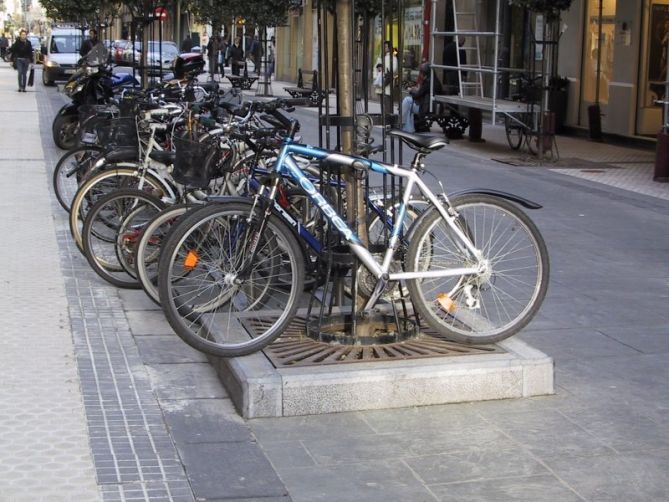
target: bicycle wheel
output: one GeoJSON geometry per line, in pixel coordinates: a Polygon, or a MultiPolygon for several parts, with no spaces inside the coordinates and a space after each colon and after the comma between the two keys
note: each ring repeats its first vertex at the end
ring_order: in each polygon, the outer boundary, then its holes
{"type": "Polygon", "coordinates": [[[132,289],[140,288],[139,281],[134,274],[134,250],[139,234],[148,221],[165,207],[159,199],[139,190],[116,190],[100,198],[91,208],[86,217],[82,231],[82,240],[84,253],[91,267],[97,274],[108,282],[118,287],[132,289]]]}
{"type": "Polygon", "coordinates": [[[176,205],[165,208],[150,221],[141,232],[135,251],[134,261],[137,277],[142,287],[152,301],[159,304],[158,280],[158,264],[161,248],[171,230],[184,214],[199,206],[187,205],[176,205]]]}
{"type": "MultiPolygon", "coordinates": [[[[545,296],[549,279],[549,260],[545,242],[533,222],[515,205],[505,200],[483,194],[471,194],[454,198],[451,203],[459,214],[458,224],[482,253],[484,269],[481,273],[454,277],[429,278],[408,280],[407,284],[414,307],[427,323],[445,337],[461,343],[494,343],[513,335],[525,326],[537,312],[545,296]]],[[[476,266],[477,261],[458,239],[447,223],[436,210],[432,210],[418,225],[409,244],[405,266],[408,271],[428,272],[452,268],[476,266]]]]}
{"type": "Polygon", "coordinates": [[[88,173],[102,153],[103,149],[97,146],[82,146],[69,151],[62,156],[58,162],[53,172],[52,181],[57,200],[63,209],[69,212],[71,203],[79,185],[88,173]]]}
{"type": "Polygon", "coordinates": [[[505,118],[505,130],[508,143],[510,147],[514,150],[519,150],[523,142],[524,134],[524,127],[519,123],[507,115],[505,118]]]}
{"type": "Polygon", "coordinates": [[[169,323],[175,331],[186,343],[208,354],[225,357],[241,356],[260,350],[279,336],[293,317],[303,290],[304,276],[304,257],[295,236],[283,222],[273,215],[268,219],[262,236],[257,234],[257,223],[263,212],[249,201],[211,204],[182,219],[170,235],[161,252],[159,264],[159,299],[169,323]],[[253,242],[257,242],[257,253],[251,257],[249,250],[253,242]]]}
{"type": "Polygon", "coordinates": [[[137,188],[141,186],[142,190],[159,198],[165,195],[167,191],[165,183],[161,179],[147,172],[142,176],[137,169],[129,168],[110,168],[96,174],[87,180],[81,185],[72,201],[69,218],[70,231],[79,250],[83,252],[81,231],[86,214],[92,205],[102,196],[122,188],[137,188]]]}

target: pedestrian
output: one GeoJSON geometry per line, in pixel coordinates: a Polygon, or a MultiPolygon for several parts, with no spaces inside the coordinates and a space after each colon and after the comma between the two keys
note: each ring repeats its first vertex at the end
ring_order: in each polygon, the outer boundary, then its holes
{"type": "Polygon", "coordinates": [[[222,78],[225,74],[225,69],[227,49],[228,46],[227,39],[219,36],[219,45],[218,62],[219,72],[222,78]]]}
{"type": "Polygon", "coordinates": [[[250,49],[251,57],[256,73],[256,74],[260,75],[261,58],[263,53],[261,45],[257,35],[254,35],[252,40],[250,49]]]}
{"type": "Polygon", "coordinates": [[[34,52],[31,44],[29,40],[27,40],[27,31],[21,28],[18,41],[17,39],[8,51],[10,51],[12,60],[18,73],[18,92],[26,92],[27,74],[30,67],[34,62],[34,52]]]}
{"type": "Polygon", "coordinates": [[[373,80],[373,88],[375,96],[380,100],[383,93],[383,66],[381,63],[377,63],[376,68],[376,74],[373,80]]]}
{"type": "Polygon", "coordinates": [[[191,52],[193,45],[192,39],[191,39],[190,35],[187,35],[185,39],[182,42],[181,47],[181,51],[182,53],[186,53],[191,52]]]}
{"type": "Polygon", "coordinates": [[[79,52],[81,57],[85,57],[98,42],[97,31],[93,28],[89,30],[89,38],[85,40],[82,44],[79,52]]]}
{"type": "Polygon", "coordinates": [[[239,76],[240,74],[240,68],[244,66],[244,52],[241,46],[241,38],[237,35],[233,44],[229,47],[228,56],[230,60],[230,63],[232,74],[239,76]]]}
{"type": "Polygon", "coordinates": [[[220,64],[219,66],[219,60],[221,48],[221,37],[217,35],[213,35],[210,39],[207,45],[207,54],[209,61],[210,74],[214,75],[214,74],[219,73],[220,64]]]}
{"type": "Polygon", "coordinates": [[[3,33],[0,37],[0,58],[4,59],[6,55],[8,47],[9,47],[9,41],[5,34],[3,33]]]}
{"type": "Polygon", "coordinates": [[[269,43],[268,48],[268,61],[269,65],[268,74],[270,76],[274,73],[275,69],[276,48],[275,45],[275,38],[276,37],[272,36],[269,43]]]}
{"type": "MultiPolygon", "coordinates": [[[[383,59],[384,75],[383,102],[383,109],[385,114],[393,114],[393,98],[392,94],[394,81],[397,79],[399,72],[398,59],[393,53],[392,45],[390,41],[384,41],[384,55],[383,59]]],[[[377,61],[377,65],[382,62],[380,57],[377,61]]]]}
{"type": "MultiPolygon", "coordinates": [[[[422,124],[423,120],[430,109],[431,72],[429,63],[425,63],[420,66],[416,86],[409,90],[409,95],[404,98],[401,104],[401,130],[412,133],[419,129],[423,129],[422,124]]],[[[435,74],[434,79],[434,94],[442,94],[442,86],[435,74]]]]}

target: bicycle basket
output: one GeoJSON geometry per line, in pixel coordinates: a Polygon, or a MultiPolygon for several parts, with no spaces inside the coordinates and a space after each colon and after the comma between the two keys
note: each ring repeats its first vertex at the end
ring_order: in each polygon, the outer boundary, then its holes
{"type": "Polygon", "coordinates": [[[125,117],[121,118],[109,119],[102,122],[97,125],[96,130],[99,144],[105,147],[138,147],[137,125],[134,117],[125,117]]]}
{"type": "Polygon", "coordinates": [[[212,139],[199,142],[189,138],[179,137],[174,137],[175,155],[175,159],[172,174],[173,179],[177,182],[184,185],[195,188],[207,188],[211,180],[216,177],[218,152],[217,142],[212,139]]]}

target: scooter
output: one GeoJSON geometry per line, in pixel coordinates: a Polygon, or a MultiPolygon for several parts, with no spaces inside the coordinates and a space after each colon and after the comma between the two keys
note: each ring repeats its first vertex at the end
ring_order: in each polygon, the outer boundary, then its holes
{"type": "Polygon", "coordinates": [[[60,148],[67,150],[77,146],[79,129],[79,108],[85,105],[100,104],[109,104],[117,90],[130,87],[140,87],[139,81],[130,73],[113,74],[107,65],[108,57],[108,52],[104,44],[98,42],[87,55],[80,60],[78,70],[68,81],[64,88],[65,94],[72,99],[71,103],[64,105],[59,111],[54,119],[52,126],[52,133],[55,144],[60,148]]]}

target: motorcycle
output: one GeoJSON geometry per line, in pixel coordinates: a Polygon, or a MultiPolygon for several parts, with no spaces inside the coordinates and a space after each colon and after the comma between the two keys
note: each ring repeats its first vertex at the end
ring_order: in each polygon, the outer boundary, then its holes
{"type": "Polygon", "coordinates": [[[61,108],[54,119],[52,126],[52,133],[54,142],[59,148],[67,150],[77,146],[79,130],[79,111],[82,106],[110,103],[117,89],[141,86],[132,74],[127,73],[113,74],[107,65],[108,57],[108,52],[104,44],[99,43],[92,48],[90,52],[79,61],[79,68],[70,78],[64,88],[64,92],[73,101],[61,108]]]}

